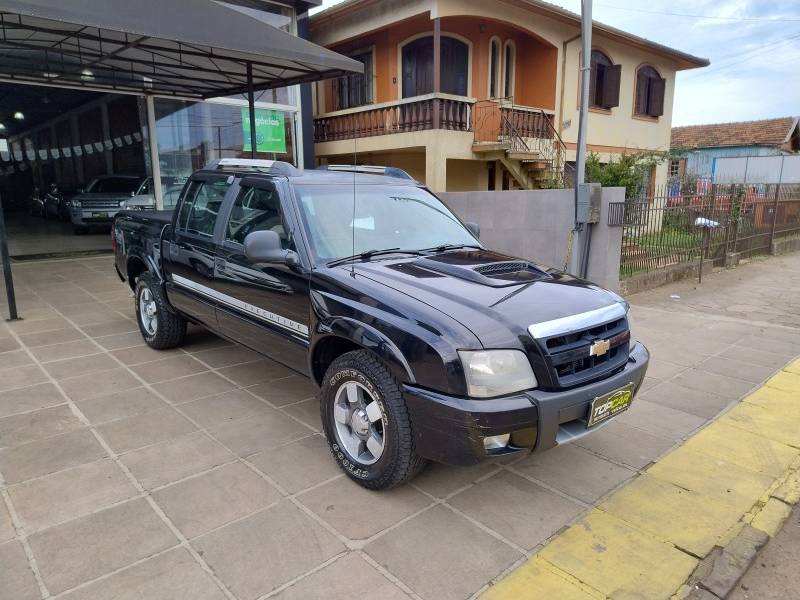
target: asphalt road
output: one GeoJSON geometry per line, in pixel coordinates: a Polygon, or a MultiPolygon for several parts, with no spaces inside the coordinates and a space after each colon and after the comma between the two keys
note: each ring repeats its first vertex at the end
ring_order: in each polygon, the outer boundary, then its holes
{"type": "Polygon", "coordinates": [[[728,600],[786,600],[800,598],[800,529],[800,505],[797,505],[779,533],[766,546],[730,596],[728,600]]]}

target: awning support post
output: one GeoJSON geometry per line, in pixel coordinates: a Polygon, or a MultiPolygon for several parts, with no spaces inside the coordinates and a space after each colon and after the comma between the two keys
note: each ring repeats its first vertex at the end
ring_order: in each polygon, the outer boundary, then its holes
{"type": "Polygon", "coordinates": [[[17,311],[16,301],[7,240],[7,233],[5,225],[2,202],[2,198],[0,195],[0,254],[2,254],[2,264],[4,275],[9,314],[9,321],[14,321],[19,319],[17,311]]]}
{"type": "Polygon", "coordinates": [[[256,129],[256,119],[255,114],[252,63],[248,62],[246,66],[247,72],[248,105],[250,126],[251,158],[255,159],[257,150],[256,129]]]}
{"type": "Polygon", "coordinates": [[[163,210],[163,196],[161,182],[160,162],[157,135],[157,127],[155,115],[153,96],[147,95],[145,98],[146,114],[148,133],[148,137],[149,151],[151,163],[151,173],[153,181],[153,192],[157,210],[163,210]]]}

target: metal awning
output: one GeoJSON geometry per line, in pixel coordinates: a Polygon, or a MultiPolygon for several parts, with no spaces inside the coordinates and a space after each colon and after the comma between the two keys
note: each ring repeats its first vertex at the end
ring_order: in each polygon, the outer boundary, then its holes
{"type": "Polygon", "coordinates": [[[72,0],[57,2],[50,0],[0,0],[0,79],[45,84],[113,91],[171,95],[201,99],[280,87],[363,71],[363,64],[292,35],[268,23],[269,13],[213,0],[72,0]]]}

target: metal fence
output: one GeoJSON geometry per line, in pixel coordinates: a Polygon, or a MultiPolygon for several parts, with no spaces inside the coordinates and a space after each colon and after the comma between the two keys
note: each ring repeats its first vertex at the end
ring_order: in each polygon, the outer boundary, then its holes
{"type": "Polygon", "coordinates": [[[611,205],[607,224],[623,227],[620,276],[624,278],[638,273],[664,269],[676,264],[709,261],[718,266],[724,266],[727,254],[737,253],[742,257],[769,252],[774,240],[781,237],[800,234],[800,184],[719,184],[703,186],[687,186],[671,183],[653,193],[611,205]]]}

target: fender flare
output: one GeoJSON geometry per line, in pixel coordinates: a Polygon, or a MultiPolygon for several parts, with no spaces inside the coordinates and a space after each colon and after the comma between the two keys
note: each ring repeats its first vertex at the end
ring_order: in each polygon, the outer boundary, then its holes
{"type": "MultiPolygon", "coordinates": [[[[154,278],[155,282],[160,288],[164,298],[166,299],[166,307],[168,311],[174,314],[181,314],[173,307],[166,289],[166,281],[156,259],[149,255],[143,255],[137,253],[128,257],[126,264],[126,276],[129,271],[128,266],[132,260],[143,263],[146,271],[154,278]]],[[[129,277],[129,285],[135,290],[135,282],[129,277]]]]}
{"type": "MultiPolygon", "coordinates": [[[[138,262],[144,265],[146,271],[148,271],[156,280],[159,284],[163,284],[163,278],[155,260],[151,257],[147,255],[143,255],[139,253],[134,253],[136,254],[129,255],[126,260],[126,278],[130,279],[129,274],[131,270],[129,266],[133,263],[138,262]]],[[[130,285],[134,285],[135,281],[130,281],[130,285]]]]}
{"type": "Polygon", "coordinates": [[[346,317],[336,317],[322,324],[321,329],[326,330],[326,335],[319,337],[313,345],[309,354],[310,368],[309,372],[313,373],[313,364],[315,349],[318,343],[330,337],[334,337],[344,339],[372,352],[385,362],[396,377],[405,383],[417,383],[410,365],[397,345],[377,329],[358,320],[346,317]]]}

